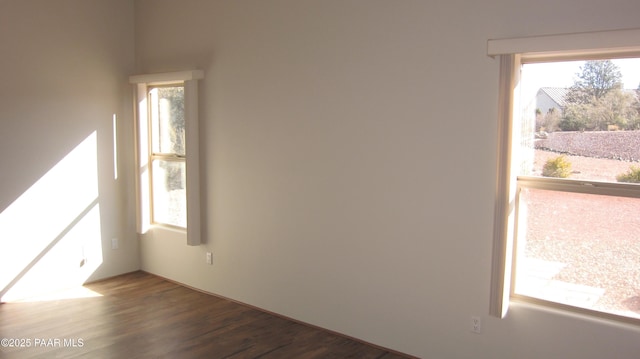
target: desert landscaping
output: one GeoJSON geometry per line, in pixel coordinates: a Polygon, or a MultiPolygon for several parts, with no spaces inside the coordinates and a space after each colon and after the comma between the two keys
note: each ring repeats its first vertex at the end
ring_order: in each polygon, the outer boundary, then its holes
{"type": "MultiPolygon", "coordinates": [[[[527,211],[525,248],[520,247],[520,264],[516,292],[536,297],[606,312],[640,318],[640,199],[526,189],[520,198],[527,211]]],[[[541,176],[543,166],[547,160],[562,155],[571,163],[571,174],[569,178],[616,182],[616,176],[629,170],[630,166],[637,165],[640,158],[640,131],[621,131],[617,132],[562,132],[549,134],[547,138],[536,141],[535,157],[532,170],[535,176],[541,176]]]]}

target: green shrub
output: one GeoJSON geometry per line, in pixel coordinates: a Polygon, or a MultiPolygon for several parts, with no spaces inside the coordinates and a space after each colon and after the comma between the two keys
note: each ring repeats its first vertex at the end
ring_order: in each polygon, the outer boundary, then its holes
{"type": "Polygon", "coordinates": [[[562,155],[557,157],[547,160],[543,167],[542,175],[547,177],[566,178],[570,176],[571,172],[571,163],[562,155]]]}
{"type": "Polygon", "coordinates": [[[618,175],[616,178],[618,182],[639,183],[640,183],[640,167],[635,166],[631,166],[628,172],[618,175]]]}

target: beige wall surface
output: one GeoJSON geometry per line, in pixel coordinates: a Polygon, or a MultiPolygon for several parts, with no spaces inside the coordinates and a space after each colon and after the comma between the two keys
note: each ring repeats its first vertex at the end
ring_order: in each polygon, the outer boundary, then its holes
{"type": "Polygon", "coordinates": [[[487,39],[640,27],[640,2],[625,0],[575,2],[571,0],[510,1],[262,0],[93,0],[0,0],[0,185],[0,294],[11,297],[45,282],[60,286],[122,273],[140,268],[176,281],[400,351],[427,358],[635,358],[640,351],[639,328],[520,304],[513,305],[505,319],[488,317],[496,153],[498,61],[486,56],[487,39]],[[188,247],[182,233],[155,230],[135,240],[132,101],[128,75],[192,69],[206,70],[200,85],[200,132],[204,246],[188,247]],[[471,316],[482,317],[482,334],[471,333],[471,316]],[[214,265],[205,264],[206,251],[214,252],[214,265]],[[119,249],[111,249],[111,238],[119,238],[119,249]]]}
{"type": "Polygon", "coordinates": [[[517,1],[260,1],[136,0],[136,64],[141,74],[197,68],[206,70],[200,87],[202,194],[205,245],[195,248],[185,247],[183,238],[155,233],[142,240],[142,269],[215,293],[407,353],[427,358],[633,358],[640,351],[639,328],[549,311],[525,305],[514,305],[505,319],[488,317],[496,156],[498,60],[486,56],[487,39],[639,27],[640,2],[623,0],[578,2],[569,0],[517,1]],[[483,334],[469,332],[472,314],[483,318],[483,334]],[[214,266],[205,264],[205,251],[214,252],[214,266]]]}
{"type": "Polygon", "coordinates": [[[130,0],[94,0],[26,1],[2,0],[0,4],[0,225],[0,295],[5,300],[14,299],[139,269],[139,248],[135,233],[132,196],[126,192],[134,189],[130,172],[133,135],[130,124],[132,120],[131,89],[126,77],[134,70],[134,7],[130,0]],[[112,238],[118,238],[119,249],[111,250],[112,238]]]}

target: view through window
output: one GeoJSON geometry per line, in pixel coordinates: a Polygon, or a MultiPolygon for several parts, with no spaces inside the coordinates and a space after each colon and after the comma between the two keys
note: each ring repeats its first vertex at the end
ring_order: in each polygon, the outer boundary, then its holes
{"type": "Polygon", "coordinates": [[[186,228],[186,178],[184,92],[184,86],[173,85],[173,86],[152,87],[148,90],[150,122],[150,146],[152,205],[152,219],[154,223],[166,224],[186,228]]]}
{"type": "Polygon", "coordinates": [[[640,92],[640,58],[539,63],[525,63],[522,67],[519,95],[521,111],[519,144],[514,143],[514,155],[518,156],[517,235],[513,294],[634,318],[640,318],[640,197],[640,92]]]}

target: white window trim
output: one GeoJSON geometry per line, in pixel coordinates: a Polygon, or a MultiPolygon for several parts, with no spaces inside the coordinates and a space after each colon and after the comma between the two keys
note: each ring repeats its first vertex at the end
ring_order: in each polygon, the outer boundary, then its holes
{"type": "Polygon", "coordinates": [[[514,132],[512,120],[514,108],[514,91],[518,81],[513,75],[517,73],[515,70],[519,63],[519,55],[503,55],[500,59],[499,102],[498,121],[498,140],[497,155],[498,163],[497,167],[494,218],[494,233],[490,306],[490,314],[502,318],[507,314],[510,292],[513,245],[515,215],[515,198],[516,198],[514,173],[511,169],[513,161],[512,154],[512,143],[518,143],[512,139],[518,134],[514,132]]]}
{"type": "MultiPolygon", "coordinates": [[[[500,56],[498,119],[497,175],[496,182],[490,306],[490,315],[501,318],[507,314],[511,293],[514,248],[517,180],[514,169],[517,159],[512,157],[512,144],[519,143],[519,131],[515,131],[513,124],[514,111],[520,107],[515,103],[519,98],[513,94],[518,92],[520,64],[524,62],[560,61],[578,58],[583,59],[608,57],[637,57],[640,53],[640,28],[609,31],[488,40],[487,53],[490,57],[500,56]]],[[[597,191],[626,196],[637,196],[636,191],[628,192],[625,185],[613,184],[601,184],[590,181],[545,181],[542,185],[539,180],[520,177],[520,181],[527,180],[529,185],[546,187],[551,186],[569,186],[572,191],[593,193],[597,191]]]]}
{"type": "Polygon", "coordinates": [[[204,78],[204,71],[200,70],[184,71],[130,76],[129,82],[135,85],[134,97],[135,109],[136,169],[136,183],[137,231],[141,234],[145,233],[152,227],[151,214],[150,182],[148,174],[150,157],[148,142],[147,105],[147,88],[150,86],[172,84],[180,84],[184,86],[185,132],[186,181],[187,221],[186,233],[187,237],[187,244],[193,246],[202,244],[201,231],[201,221],[199,153],[198,88],[198,80],[204,78]]]}
{"type": "Polygon", "coordinates": [[[566,56],[578,56],[586,54],[600,54],[605,55],[611,53],[618,55],[630,52],[635,52],[640,45],[640,29],[625,29],[606,31],[537,36],[501,39],[490,39],[487,43],[487,54],[492,57],[500,55],[517,54],[527,54],[527,58],[553,56],[557,61],[566,56]]]}

